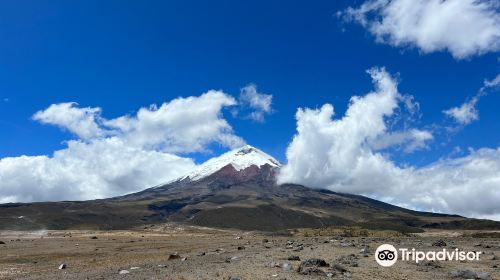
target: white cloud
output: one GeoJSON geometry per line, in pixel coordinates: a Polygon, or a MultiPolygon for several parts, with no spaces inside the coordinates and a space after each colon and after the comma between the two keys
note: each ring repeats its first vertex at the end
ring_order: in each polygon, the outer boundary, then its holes
{"type": "MultiPolygon", "coordinates": [[[[440,211],[463,214],[469,216],[480,217],[484,215],[500,215],[500,208],[498,204],[500,200],[500,148],[494,149],[484,148],[476,151],[471,150],[468,155],[459,158],[443,159],[424,168],[418,169],[407,169],[403,170],[406,174],[399,179],[407,179],[406,183],[400,182],[404,187],[399,190],[397,194],[412,205],[435,211],[440,211]]],[[[401,198],[395,198],[396,202],[401,198]]]]}
{"type": "Polygon", "coordinates": [[[234,134],[231,127],[222,116],[222,108],[236,104],[234,99],[220,91],[210,91],[198,97],[177,98],[158,107],[141,108],[135,116],[123,116],[109,121],[100,116],[101,108],[78,108],[76,103],[53,104],[45,110],[36,113],[33,118],[43,123],[56,125],[77,135],[80,139],[67,141],[67,148],[56,151],[51,155],[10,157],[0,159],[0,202],[59,200],[77,200],[110,197],[144,189],[176,178],[192,170],[196,165],[192,159],[180,157],[171,153],[176,152],[186,153],[207,151],[209,145],[216,143],[225,147],[231,147],[244,144],[243,140],[234,134]]]}
{"type": "Polygon", "coordinates": [[[480,91],[484,92],[486,90],[490,88],[496,88],[500,86],[500,74],[498,74],[494,79],[490,80],[486,80],[484,81],[484,85],[481,89],[480,91]]]}
{"type": "Polygon", "coordinates": [[[350,7],[345,11],[338,14],[349,20],[354,20],[366,28],[376,37],[377,42],[386,43],[397,47],[414,46],[426,53],[446,50],[458,59],[500,50],[500,15],[498,11],[500,6],[495,0],[453,0],[449,1],[437,0],[368,0],[358,7],[354,8],[350,7]]]}
{"type": "Polygon", "coordinates": [[[69,141],[66,149],[57,151],[51,156],[27,156],[4,158],[0,159],[0,176],[2,184],[0,191],[0,202],[31,201],[77,200],[110,197],[140,190],[172,179],[191,170],[195,165],[191,159],[183,158],[170,154],[152,150],[147,150],[131,147],[115,137],[98,140],[93,140],[88,143],[74,140],[69,141]]]}
{"type": "Polygon", "coordinates": [[[75,107],[79,104],[72,102],[65,103],[53,104],[46,109],[38,112],[33,115],[33,119],[41,122],[41,123],[54,125],[67,130],[73,133],[82,139],[88,139],[98,137],[103,135],[103,131],[99,126],[98,122],[100,118],[101,108],[81,108],[75,107]]]}
{"type": "Polygon", "coordinates": [[[443,111],[443,113],[449,117],[453,118],[456,122],[462,125],[467,125],[474,121],[479,119],[479,113],[476,107],[477,104],[480,99],[488,94],[489,89],[498,87],[500,84],[500,75],[497,75],[494,79],[485,81],[483,86],[475,96],[458,107],[453,107],[449,109],[443,111]]]}
{"type": "Polygon", "coordinates": [[[479,119],[479,116],[478,111],[475,106],[479,99],[476,95],[475,97],[468,101],[464,103],[459,107],[454,107],[443,111],[444,114],[455,119],[455,121],[459,123],[460,124],[465,125],[479,119]]]}
{"type": "Polygon", "coordinates": [[[142,147],[154,148],[170,152],[197,152],[204,151],[206,145],[215,142],[230,148],[239,147],[245,144],[244,140],[233,134],[232,128],[222,116],[220,110],[225,107],[237,104],[234,98],[220,91],[212,90],[198,97],[178,98],[163,104],[159,107],[141,108],[135,116],[125,116],[103,122],[107,126],[118,131],[118,135],[131,145],[142,147]]]}
{"type": "Polygon", "coordinates": [[[376,138],[369,141],[370,146],[375,150],[380,150],[395,146],[400,149],[407,153],[411,153],[415,151],[423,149],[428,148],[427,143],[433,139],[432,133],[426,130],[412,129],[408,129],[410,130],[386,133],[376,138]]]}
{"type": "Polygon", "coordinates": [[[500,208],[497,203],[500,199],[500,149],[483,149],[472,151],[465,157],[450,159],[443,159],[423,168],[398,166],[386,155],[377,150],[397,145],[412,150],[425,147],[426,141],[432,140],[432,134],[426,131],[409,129],[402,132],[392,131],[388,128],[389,121],[404,100],[398,92],[396,81],[383,69],[373,69],[369,71],[375,84],[376,90],[361,97],[353,96],[344,117],[337,119],[332,119],[334,112],[332,104],[325,104],[319,109],[299,109],[296,114],[297,122],[297,132],[289,146],[286,154],[288,162],[282,169],[279,175],[279,183],[290,182],[318,188],[327,188],[334,191],[362,194],[410,208],[462,214],[470,216],[489,216],[500,215],[500,208]]]}
{"type": "Polygon", "coordinates": [[[239,99],[242,106],[247,106],[254,110],[248,114],[248,117],[253,120],[259,122],[263,122],[266,114],[270,114],[272,111],[272,95],[258,93],[256,85],[252,84],[242,87],[239,99]]]}

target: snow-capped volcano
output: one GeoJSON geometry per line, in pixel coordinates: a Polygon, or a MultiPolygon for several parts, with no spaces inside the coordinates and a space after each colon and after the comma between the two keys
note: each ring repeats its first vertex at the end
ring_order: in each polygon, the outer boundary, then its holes
{"type": "Polygon", "coordinates": [[[279,162],[271,156],[256,148],[249,145],[247,145],[240,148],[232,150],[221,155],[221,156],[210,159],[205,162],[186,175],[181,178],[181,180],[188,178],[193,181],[199,180],[208,176],[220,170],[224,167],[231,165],[235,170],[240,171],[245,169],[253,165],[260,167],[267,164],[272,167],[276,168],[281,166],[279,162]]]}

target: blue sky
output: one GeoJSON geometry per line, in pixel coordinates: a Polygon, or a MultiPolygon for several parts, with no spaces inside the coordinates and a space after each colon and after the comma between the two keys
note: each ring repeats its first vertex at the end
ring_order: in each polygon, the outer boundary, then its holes
{"type": "MultiPolygon", "coordinates": [[[[399,93],[411,95],[420,105],[419,117],[411,123],[413,128],[430,131],[434,137],[425,148],[409,153],[391,149],[384,154],[398,166],[424,167],[434,164],[440,159],[467,155],[469,147],[475,150],[483,148],[495,149],[500,145],[499,133],[500,129],[499,114],[500,94],[493,92],[481,98],[475,105],[480,119],[463,126],[456,125],[453,119],[444,115],[443,110],[459,106],[476,95],[485,81],[494,79],[499,72],[498,37],[475,53],[463,55],[445,48],[432,49],[407,41],[380,42],[376,34],[359,20],[346,20],[344,15],[348,7],[360,7],[363,2],[341,1],[253,1],[26,1],[0,2],[0,149],[0,158],[44,155],[51,156],[53,152],[67,148],[67,141],[79,139],[68,131],[33,120],[32,115],[54,104],[65,102],[77,102],[79,107],[99,107],[103,118],[110,120],[125,115],[134,115],[139,108],[171,101],[178,97],[197,96],[212,89],[221,90],[237,99],[241,88],[253,82],[260,93],[272,95],[272,113],[265,115],[265,122],[255,122],[241,115],[233,116],[230,108],[224,107],[221,112],[238,137],[287,163],[285,152],[296,132],[296,108],[320,108],[326,103],[334,104],[336,118],[343,116],[353,95],[362,96],[373,90],[372,78],[365,72],[372,67],[383,67],[397,80],[399,93]],[[455,127],[453,134],[444,128],[455,127]]],[[[198,163],[229,148],[210,142],[205,151],[181,151],[177,155],[192,158],[198,163]]],[[[498,11],[492,10],[492,21],[498,25],[498,11]]],[[[486,214],[498,213],[500,209],[495,209],[486,214]]]]}
{"type": "MultiPolygon", "coordinates": [[[[363,94],[370,90],[371,84],[365,70],[373,66],[385,66],[390,72],[400,72],[400,91],[413,95],[420,104],[422,113],[421,125],[438,122],[443,118],[442,110],[459,104],[477,92],[484,79],[493,78],[498,71],[497,53],[493,53],[478,57],[457,61],[447,51],[423,55],[415,48],[400,49],[376,43],[362,27],[341,22],[334,14],[350,6],[350,1],[320,1],[313,3],[291,1],[285,6],[279,1],[254,1],[247,3],[228,1],[205,2],[169,1],[153,1],[146,3],[115,1],[78,1],[29,1],[23,3],[7,2],[1,3],[0,54],[0,96],[9,100],[0,104],[0,157],[10,156],[47,154],[62,147],[68,135],[54,127],[44,126],[31,120],[31,115],[53,103],[73,101],[83,106],[102,107],[104,116],[110,118],[128,113],[153,103],[160,104],[175,97],[197,95],[210,89],[221,89],[230,94],[239,95],[239,89],[249,83],[255,83],[262,92],[273,94],[274,113],[263,124],[237,119],[229,119],[237,134],[283,161],[286,147],[295,131],[294,113],[297,107],[317,107],[326,102],[333,103],[339,115],[345,110],[350,96],[363,94]]],[[[500,142],[494,131],[500,131],[498,107],[500,96],[496,94],[478,104],[481,119],[456,135],[444,146],[437,140],[429,151],[403,159],[419,165],[445,155],[454,147],[494,147],[500,142]]]]}

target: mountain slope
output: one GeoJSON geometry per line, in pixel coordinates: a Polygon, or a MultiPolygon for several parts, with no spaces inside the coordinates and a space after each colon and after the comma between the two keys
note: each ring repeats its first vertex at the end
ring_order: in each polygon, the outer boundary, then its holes
{"type": "Polygon", "coordinates": [[[405,232],[416,232],[427,228],[500,229],[500,223],[492,221],[471,219],[458,216],[414,211],[398,207],[362,196],[310,189],[304,186],[292,184],[279,185],[275,184],[275,176],[279,169],[280,163],[263,152],[249,145],[208,161],[192,172],[171,182],[133,194],[108,199],[78,202],[58,202],[5,204],[0,206],[0,229],[64,229],[77,228],[122,229],[156,223],[171,222],[185,223],[203,226],[252,230],[274,231],[292,228],[356,225],[372,229],[390,229],[405,232]]]}

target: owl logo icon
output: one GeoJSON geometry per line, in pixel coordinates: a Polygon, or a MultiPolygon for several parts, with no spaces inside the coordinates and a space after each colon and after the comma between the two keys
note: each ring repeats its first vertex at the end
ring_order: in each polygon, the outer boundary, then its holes
{"type": "Polygon", "coordinates": [[[378,247],[375,253],[375,259],[378,264],[384,267],[389,267],[393,265],[397,262],[397,251],[395,247],[389,244],[383,244],[378,247]]]}

